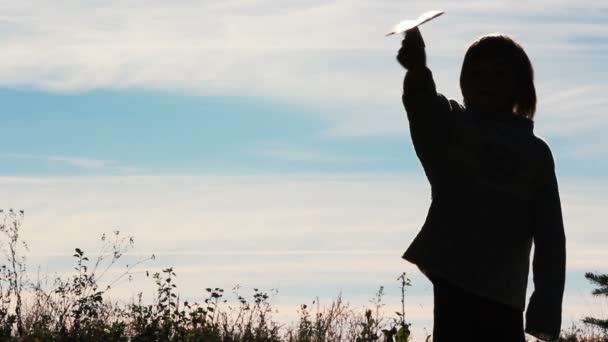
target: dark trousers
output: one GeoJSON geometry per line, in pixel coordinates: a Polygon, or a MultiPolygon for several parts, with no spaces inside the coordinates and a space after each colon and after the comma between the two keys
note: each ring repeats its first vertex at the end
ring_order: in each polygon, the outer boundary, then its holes
{"type": "Polygon", "coordinates": [[[444,279],[432,275],[430,276],[434,289],[434,313],[433,342],[443,342],[450,341],[454,342],[465,341],[525,342],[525,337],[523,325],[523,312],[505,305],[473,294],[453,285],[444,279]]]}

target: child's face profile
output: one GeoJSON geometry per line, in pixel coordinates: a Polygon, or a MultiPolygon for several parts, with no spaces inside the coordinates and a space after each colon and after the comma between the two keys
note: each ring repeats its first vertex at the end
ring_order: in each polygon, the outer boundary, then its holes
{"type": "Polygon", "coordinates": [[[512,65],[506,58],[500,57],[480,57],[471,62],[467,75],[463,78],[462,89],[466,107],[474,111],[481,112],[513,112],[515,87],[514,72],[512,65]]]}

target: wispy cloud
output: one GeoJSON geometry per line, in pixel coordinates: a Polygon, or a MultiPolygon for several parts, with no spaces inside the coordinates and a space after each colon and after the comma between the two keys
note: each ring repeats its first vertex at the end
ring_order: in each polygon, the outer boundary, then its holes
{"type": "Polygon", "coordinates": [[[61,163],[74,167],[92,170],[118,171],[123,172],[134,172],[137,170],[133,167],[123,165],[115,161],[90,158],[69,156],[53,155],[38,155],[24,154],[4,153],[0,153],[0,159],[23,159],[54,162],[61,163]]]}
{"type": "MultiPolygon", "coordinates": [[[[205,175],[76,177],[0,178],[0,192],[8,195],[3,205],[26,210],[22,234],[32,250],[31,263],[42,263],[43,270],[63,272],[68,270],[71,249],[77,247],[89,252],[99,249],[95,238],[115,228],[135,237],[137,253],[156,253],[157,260],[146,268],[151,270],[172,266],[177,270],[182,295],[198,296],[202,285],[229,288],[238,284],[266,289],[278,288],[282,291],[278,304],[288,312],[317,296],[328,300],[341,291],[358,305],[366,303],[380,285],[384,285],[390,295],[397,296],[395,276],[406,270],[415,283],[408,294],[410,309],[417,310],[417,329],[432,321],[432,287],[414,266],[399,257],[423,224],[430,199],[430,190],[421,173],[379,173],[359,174],[321,174],[233,176],[205,175]]],[[[599,223],[608,221],[606,182],[560,179],[568,249],[567,271],[580,279],[568,278],[564,306],[565,318],[578,319],[583,312],[578,295],[583,271],[608,269],[606,246],[608,235],[599,223]]],[[[113,291],[112,295],[127,298],[137,292],[153,293],[152,282],[140,279],[113,291]]],[[[388,303],[398,303],[398,297],[392,297],[388,303]]]]}
{"type": "MultiPolygon", "coordinates": [[[[94,234],[116,227],[136,235],[139,241],[145,241],[145,250],[172,252],[200,251],[210,254],[234,251],[256,253],[275,253],[283,251],[316,251],[320,252],[400,250],[412,239],[423,222],[430,199],[430,191],[422,175],[406,173],[381,173],[359,174],[336,173],[326,174],[231,176],[132,176],[53,178],[31,178],[31,183],[21,179],[0,177],[0,191],[12,194],[4,205],[26,210],[29,234],[42,244],[39,251],[54,252],[52,241],[63,241],[67,238],[74,243],[85,242],[94,234]],[[166,248],[166,234],[171,231],[171,249],[166,248]],[[60,235],[54,233],[59,229],[67,233],[60,235]],[[87,224],[86,232],[82,230],[82,224],[87,224]]],[[[603,208],[608,204],[604,192],[606,188],[605,181],[585,182],[581,180],[560,178],[564,214],[569,242],[573,246],[594,248],[592,241],[597,244],[608,243],[608,235],[603,233],[598,223],[608,219],[603,208]]]]}
{"type": "Polygon", "coordinates": [[[349,160],[346,156],[341,156],[327,152],[309,148],[297,147],[285,145],[276,145],[272,146],[261,146],[250,152],[255,155],[259,155],[275,159],[290,161],[315,162],[332,162],[349,160]]]}
{"type": "Polygon", "coordinates": [[[325,163],[342,163],[346,162],[369,163],[381,161],[387,158],[359,157],[348,154],[325,150],[321,148],[317,148],[294,145],[283,143],[260,143],[252,146],[247,152],[252,155],[266,157],[272,159],[285,161],[300,162],[325,163]]]}
{"type": "Polygon", "coordinates": [[[560,84],[554,85],[547,89],[540,95],[538,116],[539,124],[545,131],[553,135],[570,137],[577,136],[584,141],[587,137],[580,133],[598,132],[608,130],[608,121],[606,118],[606,109],[608,106],[608,98],[605,96],[608,91],[608,86],[602,83],[590,83],[575,85],[568,85],[565,81],[560,84]]]}
{"type": "MultiPolygon", "coordinates": [[[[358,135],[382,132],[395,133],[403,124],[399,115],[402,110],[399,100],[401,70],[394,60],[399,39],[385,39],[382,33],[396,21],[433,7],[445,9],[447,14],[438,22],[424,27],[430,60],[442,88],[450,97],[459,97],[457,75],[464,49],[475,37],[488,32],[502,31],[515,35],[539,64],[552,63],[551,72],[563,69],[591,51],[602,56],[606,53],[592,41],[577,38],[589,36],[606,36],[608,25],[600,20],[588,22],[607,8],[606,2],[537,1],[521,8],[508,1],[455,3],[416,1],[406,3],[386,0],[374,2],[373,6],[363,1],[298,1],[280,4],[268,1],[228,1],[219,3],[192,1],[169,2],[153,1],[139,2],[129,1],[84,2],[31,0],[3,3],[1,17],[4,52],[0,58],[0,84],[7,86],[32,86],[59,91],[77,91],[95,88],[139,87],[182,90],[199,94],[223,94],[282,98],[302,104],[316,103],[324,107],[321,118],[331,121],[335,128],[328,133],[358,135]]],[[[541,80],[552,81],[551,73],[544,73],[541,80]]]]}

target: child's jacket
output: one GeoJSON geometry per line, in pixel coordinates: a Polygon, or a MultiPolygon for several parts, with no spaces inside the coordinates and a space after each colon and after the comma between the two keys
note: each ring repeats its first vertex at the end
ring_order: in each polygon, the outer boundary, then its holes
{"type": "Polygon", "coordinates": [[[431,186],[432,202],[423,227],[402,257],[425,270],[438,275],[471,292],[524,311],[531,247],[534,242],[533,276],[534,288],[526,314],[526,333],[554,340],[559,334],[561,326],[561,310],[565,279],[566,248],[560,201],[552,154],[547,144],[533,134],[533,121],[508,113],[475,113],[467,111],[459,104],[437,93],[431,72],[426,66],[410,68],[404,79],[403,102],[408,116],[413,144],[431,186]]]}

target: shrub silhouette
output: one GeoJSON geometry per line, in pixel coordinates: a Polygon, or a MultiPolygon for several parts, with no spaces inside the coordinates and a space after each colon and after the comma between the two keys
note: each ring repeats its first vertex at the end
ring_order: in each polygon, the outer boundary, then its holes
{"type": "MultiPolygon", "coordinates": [[[[241,285],[236,285],[232,290],[233,302],[228,300],[223,288],[206,288],[202,303],[180,300],[177,272],[171,267],[156,272],[136,271],[138,267],[155,259],[154,254],[126,265],[123,272],[109,279],[110,270],[117,267],[125,253],[134,247],[134,237],[124,236],[118,231],[102,235],[100,252],[93,258],[80,248],[75,248],[72,257],[75,265],[69,275],[32,280],[27,278],[25,256],[29,249],[19,235],[24,216],[22,211],[0,211],[0,246],[5,258],[0,264],[0,341],[7,341],[260,341],[318,342],[325,341],[348,341],[365,342],[380,341],[403,342],[411,341],[410,330],[411,324],[407,322],[405,298],[407,288],[411,286],[411,281],[404,272],[397,279],[401,293],[401,310],[391,317],[383,317],[384,287],[380,287],[363,312],[356,311],[339,295],[327,306],[321,307],[318,298],[312,301],[312,306],[300,304],[297,320],[289,324],[280,324],[273,317],[272,298],[279,293],[276,289],[266,292],[255,288],[249,297],[241,294],[241,285]],[[123,304],[109,299],[110,291],[123,281],[129,281],[136,275],[148,277],[154,282],[156,288],[153,303],[143,303],[143,293],[139,292],[131,303],[123,304]]],[[[561,341],[608,341],[599,337],[592,339],[580,336],[581,330],[573,328],[572,332],[565,334],[561,341]]],[[[590,277],[603,287],[597,290],[599,294],[606,294],[605,276],[590,277]]],[[[587,318],[585,323],[597,322],[587,318]]]]}
{"type": "MultiPolygon", "coordinates": [[[[608,297],[608,274],[597,274],[589,272],[584,275],[588,280],[599,287],[592,291],[592,294],[596,296],[601,296],[608,297]]],[[[602,319],[591,317],[586,317],[583,319],[583,323],[591,325],[600,329],[604,334],[606,339],[608,339],[608,318],[602,319]]]]}

